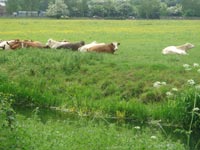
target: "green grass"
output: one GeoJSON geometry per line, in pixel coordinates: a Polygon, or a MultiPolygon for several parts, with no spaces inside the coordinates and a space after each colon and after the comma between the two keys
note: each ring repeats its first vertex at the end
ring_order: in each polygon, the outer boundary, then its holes
{"type": "Polygon", "coordinates": [[[0,25],[1,27],[0,35],[2,39],[30,39],[40,41],[44,43],[50,38],[58,40],[66,39],[72,41],[78,41],[83,40],[87,43],[94,41],[110,43],[108,42],[117,41],[121,43],[115,55],[90,53],[81,53],[62,50],[47,50],[25,49],[14,51],[0,51],[0,91],[13,94],[18,104],[25,105],[34,104],[38,106],[56,106],[78,112],[83,112],[87,114],[93,114],[99,111],[111,116],[118,117],[119,114],[125,117],[131,117],[146,121],[153,116],[165,118],[161,113],[157,111],[157,107],[163,107],[167,102],[166,92],[171,90],[171,88],[176,87],[180,93],[188,88],[186,81],[193,78],[198,85],[199,81],[199,74],[196,67],[189,71],[185,71],[182,65],[186,64],[200,63],[198,47],[200,42],[198,40],[199,20],[177,20],[179,21],[157,20],[112,21],[106,20],[56,20],[10,19],[1,19],[0,25]],[[168,45],[180,45],[189,42],[197,46],[188,52],[190,54],[185,56],[175,55],[162,56],[161,50],[168,45]],[[165,81],[167,85],[158,89],[153,87],[153,83],[157,81],[165,81]]]}
{"type": "MultiPolygon", "coordinates": [[[[199,39],[198,34],[200,30],[200,21],[196,20],[125,20],[121,21],[99,20],[65,20],[9,19],[0,19],[0,39],[30,39],[40,41],[44,43],[50,38],[58,40],[66,39],[70,41],[78,41],[83,40],[87,43],[94,41],[109,43],[115,41],[120,42],[119,50],[113,55],[108,54],[86,53],[81,53],[62,50],[40,49],[23,49],[15,51],[0,51],[0,92],[12,94],[16,104],[21,106],[34,105],[41,107],[57,106],[61,110],[78,114],[79,117],[88,116],[106,118],[114,118],[121,120],[128,118],[136,120],[140,122],[148,122],[152,120],[161,120],[161,124],[164,123],[181,126],[183,132],[188,131],[188,127],[191,122],[191,112],[193,108],[194,98],[195,92],[193,87],[188,86],[187,81],[192,78],[198,86],[200,82],[198,68],[192,67],[192,70],[187,71],[183,68],[183,64],[187,64],[200,63],[199,39]],[[189,51],[189,55],[184,56],[176,55],[171,55],[163,56],[160,51],[165,47],[171,45],[179,45],[189,42],[197,46],[189,51]],[[166,82],[166,86],[159,88],[154,88],[153,83],[157,81],[166,82]],[[166,93],[175,87],[179,90],[175,92],[173,97],[167,97],[166,93]]],[[[149,129],[145,129],[138,134],[134,129],[122,128],[112,124],[107,126],[102,124],[77,122],[70,124],[70,122],[52,122],[50,121],[45,124],[39,121],[32,119],[22,119],[18,116],[18,124],[13,132],[1,126],[1,133],[0,141],[5,141],[1,147],[24,149],[48,149],[50,145],[52,149],[64,149],[69,146],[72,149],[85,149],[85,147],[104,149],[149,149],[167,149],[167,144],[172,149],[184,149],[183,145],[164,136],[159,132],[149,131],[149,129]],[[158,138],[152,142],[151,135],[156,135],[158,138]]],[[[199,129],[199,117],[197,113],[193,117],[192,127],[199,129]]],[[[200,107],[199,93],[196,99],[196,107],[200,107]]]]}
{"type": "Polygon", "coordinates": [[[180,143],[180,141],[168,138],[162,135],[161,132],[153,128],[151,130],[148,128],[135,129],[135,128],[130,129],[126,127],[120,127],[115,125],[115,124],[95,123],[91,121],[87,121],[83,119],[78,121],[64,120],[66,121],[48,121],[45,123],[40,122],[37,118],[24,118],[18,115],[18,125],[11,131],[5,128],[0,128],[1,135],[0,138],[1,143],[0,145],[0,149],[4,149],[15,150],[19,149],[30,150],[30,149],[35,150],[58,150],[67,150],[65,149],[74,150],[78,149],[83,150],[87,149],[94,150],[98,149],[99,150],[112,149],[123,150],[133,149],[135,150],[148,149],[161,150],[159,149],[179,150],[183,150],[185,149],[184,145],[180,143]]]}

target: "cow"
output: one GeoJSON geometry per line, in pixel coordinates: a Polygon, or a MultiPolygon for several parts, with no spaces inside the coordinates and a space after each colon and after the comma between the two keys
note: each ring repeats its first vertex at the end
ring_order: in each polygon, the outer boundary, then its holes
{"type": "Polygon", "coordinates": [[[87,49],[88,52],[97,52],[102,53],[100,52],[105,53],[109,53],[114,54],[115,51],[118,50],[118,45],[119,45],[121,44],[117,42],[113,42],[109,44],[99,45],[94,46],[87,49]]]}
{"type": "Polygon", "coordinates": [[[84,45],[85,45],[85,42],[83,41],[79,41],[81,42],[71,43],[63,44],[57,47],[57,49],[62,49],[60,48],[66,49],[70,49],[75,51],[79,50],[77,49],[79,48],[84,45]]]}
{"type": "Polygon", "coordinates": [[[23,44],[24,48],[44,48],[45,47],[41,42],[37,41],[23,41],[23,44]]]}
{"type": "Polygon", "coordinates": [[[88,49],[91,47],[99,45],[105,45],[105,43],[98,43],[95,41],[89,44],[87,44],[79,48],[78,51],[83,52],[87,52],[87,48],[88,49]]]}
{"type": "Polygon", "coordinates": [[[10,43],[6,43],[10,46],[11,49],[16,50],[14,49],[25,48],[45,48],[45,47],[41,42],[37,41],[23,40],[25,41],[15,41],[10,43]]]}
{"type": "Polygon", "coordinates": [[[11,49],[9,43],[15,42],[20,40],[19,39],[15,39],[15,40],[1,41],[0,46],[1,49],[7,50],[11,49]]]}
{"type": "Polygon", "coordinates": [[[178,46],[169,46],[165,48],[162,50],[162,54],[166,55],[167,54],[175,54],[186,55],[188,50],[195,47],[194,46],[194,45],[190,43],[188,43],[178,46]]]}
{"type": "Polygon", "coordinates": [[[67,44],[70,42],[65,40],[63,41],[56,41],[52,39],[48,39],[47,44],[46,42],[46,47],[52,48],[55,49],[61,45],[66,44],[67,44]]]}

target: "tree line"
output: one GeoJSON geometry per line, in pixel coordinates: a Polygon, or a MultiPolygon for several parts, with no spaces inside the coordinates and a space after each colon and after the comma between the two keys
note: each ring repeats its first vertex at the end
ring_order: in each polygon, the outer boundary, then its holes
{"type": "Polygon", "coordinates": [[[11,14],[18,11],[47,11],[47,16],[60,18],[61,16],[78,17],[92,17],[115,18],[137,18],[156,19],[162,16],[177,16],[200,17],[200,0],[33,0],[7,0],[6,5],[6,9],[7,13],[11,14]]]}

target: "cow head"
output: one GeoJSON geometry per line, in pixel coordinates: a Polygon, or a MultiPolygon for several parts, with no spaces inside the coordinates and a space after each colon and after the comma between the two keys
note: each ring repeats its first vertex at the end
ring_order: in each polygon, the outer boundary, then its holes
{"type": "Polygon", "coordinates": [[[116,42],[112,42],[112,44],[114,47],[115,52],[117,49],[118,51],[118,45],[120,45],[120,43],[116,42]]]}
{"type": "Polygon", "coordinates": [[[186,43],[185,45],[187,49],[190,49],[196,47],[194,45],[190,43],[186,43]]]}
{"type": "Polygon", "coordinates": [[[48,39],[48,42],[47,40],[46,46],[50,46],[52,42],[52,39],[48,39]]]}
{"type": "Polygon", "coordinates": [[[0,47],[1,48],[4,50],[6,45],[4,45],[0,47]]]}
{"type": "Polygon", "coordinates": [[[82,46],[86,44],[85,43],[84,41],[80,41],[80,43],[82,46]]]}

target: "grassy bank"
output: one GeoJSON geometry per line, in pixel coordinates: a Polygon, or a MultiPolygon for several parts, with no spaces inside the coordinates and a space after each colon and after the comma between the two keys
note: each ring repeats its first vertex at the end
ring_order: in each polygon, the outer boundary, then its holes
{"type": "Polygon", "coordinates": [[[120,42],[119,50],[113,55],[106,54],[86,53],[73,52],[65,50],[23,49],[15,51],[0,51],[0,91],[14,95],[15,103],[22,106],[33,105],[41,107],[46,107],[55,106],[62,110],[76,113],[82,116],[88,116],[115,117],[120,119],[129,118],[144,122],[148,122],[152,120],[161,120],[161,122],[182,126],[188,130],[189,126],[199,128],[198,115],[196,114],[192,117],[193,108],[200,106],[198,90],[194,88],[200,84],[199,74],[200,67],[193,64],[200,64],[199,57],[200,53],[199,48],[200,47],[198,33],[200,29],[200,22],[197,20],[189,21],[181,20],[177,21],[173,20],[153,20],[116,21],[100,20],[53,20],[9,19],[1,19],[0,24],[1,27],[0,32],[1,39],[14,39],[16,38],[37,40],[44,43],[50,38],[58,40],[66,39],[70,41],[78,41],[83,40],[87,43],[95,41],[108,43],[114,41],[120,42]],[[180,45],[189,42],[196,46],[194,49],[190,50],[186,56],[174,55],[163,56],[160,51],[165,47],[171,45],[180,45]],[[164,84],[159,87],[155,87],[154,84],[157,80],[164,84]],[[190,85],[191,78],[196,84],[190,85]],[[182,65],[189,64],[187,68],[182,65]],[[191,126],[191,119],[193,117],[191,126]]]}

